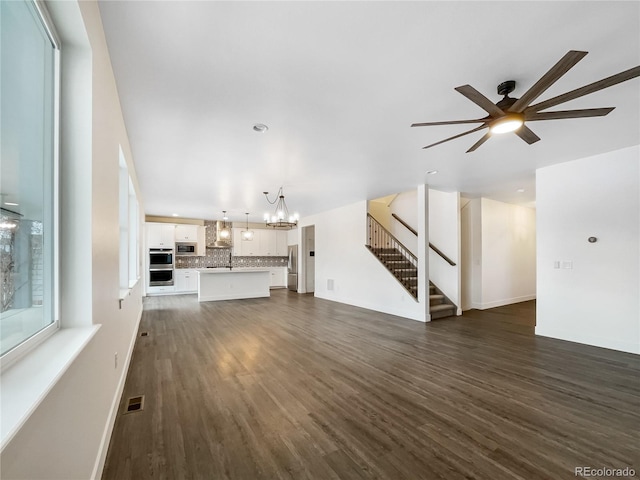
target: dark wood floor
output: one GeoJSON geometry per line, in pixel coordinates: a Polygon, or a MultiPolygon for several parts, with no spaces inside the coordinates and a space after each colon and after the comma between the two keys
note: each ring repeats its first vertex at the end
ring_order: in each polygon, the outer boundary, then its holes
{"type": "Polygon", "coordinates": [[[145,394],[144,410],[118,416],[108,452],[103,479],[403,479],[575,479],[574,467],[640,468],[640,358],[634,355],[533,336],[534,302],[483,311],[466,311],[464,316],[425,324],[280,290],[267,299],[198,303],[195,296],[147,297],[140,330],[150,334],[137,340],[123,399],[145,394]]]}

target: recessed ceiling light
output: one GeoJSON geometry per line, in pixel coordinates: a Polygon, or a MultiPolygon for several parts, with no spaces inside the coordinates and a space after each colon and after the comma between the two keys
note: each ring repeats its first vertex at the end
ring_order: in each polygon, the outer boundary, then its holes
{"type": "Polygon", "coordinates": [[[177,217],[180,216],[176,213],[173,213],[172,215],[173,217],[177,217]]]}
{"type": "Polygon", "coordinates": [[[16,206],[20,205],[18,203],[10,202],[4,202],[5,205],[10,206],[16,206]]]}
{"type": "Polygon", "coordinates": [[[266,132],[268,130],[268,126],[265,125],[260,123],[258,123],[253,125],[253,130],[257,132],[262,133],[266,132]]]}
{"type": "Polygon", "coordinates": [[[426,172],[429,175],[434,175],[438,173],[438,170],[431,170],[426,172]]]}
{"type": "Polygon", "coordinates": [[[518,193],[522,193],[525,192],[525,189],[523,188],[519,188],[516,190],[518,193]]]}

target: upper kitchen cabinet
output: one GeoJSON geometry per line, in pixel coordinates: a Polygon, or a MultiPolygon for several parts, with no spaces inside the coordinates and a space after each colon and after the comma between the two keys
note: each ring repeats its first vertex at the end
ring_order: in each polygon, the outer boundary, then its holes
{"type": "Polygon", "coordinates": [[[253,229],[254,235],[252,240],[244,240],[242,237],[242,231],[245,229],[239,228],[232,228],[233,242],[233,256],[266,256],[262,249],[262,234],[263,230],[257,229],[253,229]]]}
{"type": "Polygon", "coordinates": [[[177,224],[175,230],[175,242],[181,242],[185,241],[190,242],[198,242],[198,235],[199,227],[198,225],[182,224],[177,224]]]}
{"type": "Polygon", "coordinates": [[[277,256],[277,231],[273,230],[261,230],[260,240],[262,255],[267,256],[277,256]]]}
{"type": "Polygon", "coordinates": [[[232,240],[233,256],[244,256],[242,248],[244,243],[247,241],[242,241],[241,233],[242,229],[238,228],[232,228],[232,240]]]}
{"type": "Polygon", "coordinates": [[[148,248],[174,248],[175,240],[175,234],[176,226],[175,224],[159,223],[146,223],[147,243],[148,248]]]}
{"type": "Polygon", "coordinates": [[[288,256],[288,231],[276,231],[276,256],[280,256],[284,257],[288,256]]]}
{"type": "Polygon", "coordinates": [[[192,242],[197,244],[196,249],[196,256],[206,256],[206,244],[205,239],[206,227],[198,225],[184,224],[177,224],[175,230],[175,242],[192,242]]]}
{"type": "Polygon", "coordinates": [[[287,237],[286,232],[269,229],[253,229],[254,235],[252,240],[242,240],[242,228],[233,228],[233,240],[234,256],[287,256],[287,237]]]}

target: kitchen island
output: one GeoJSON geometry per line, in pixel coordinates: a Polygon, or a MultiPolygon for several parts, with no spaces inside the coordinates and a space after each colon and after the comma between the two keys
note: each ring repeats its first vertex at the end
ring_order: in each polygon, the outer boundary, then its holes
{"type": "Polygon", "coordinates": [[[197,269],[198,275],[198,302],[270,297],[270,270],[266,268],[239,268],[235,269],[223,268],[205,268],[201,269],[197,269]]]}

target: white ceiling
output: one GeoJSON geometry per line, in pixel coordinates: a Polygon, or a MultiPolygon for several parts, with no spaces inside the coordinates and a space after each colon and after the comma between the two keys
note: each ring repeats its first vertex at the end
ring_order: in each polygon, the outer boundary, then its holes
{"type": "Polygon", "coordinates": [[[453,89],[468,83],[497,103],[496,85],[511,78],[519,84],[512,96],[519,97],[569,50],[584,50],[590,53],[540,97],[541,101],[640,64],[640,3],[624,1],[535,2],[327,1],[321,2],[103,1],[100,8],[146,213],[208,219],[221,218],[221,210],[229,210],[231,220],[243,221],[248,210],[252,221],[260,221],[268,206],[261,192],[274,192],[283,184],[288,205],[304,216],[349,203],[412,189],[425,180],[435,188],[523,204],[534,201],[536,168],[640,144],[640,79],[634,79],[551,109],[617,107],[607,117],[535,122],[528,125],[542,140],[530,146],[513,134],[491,139],[474,153],[464,153],[484,132],[475,133],[423,151],[425,145],[471,129],[474,125],[410,128],[411,123],[483,117],[485,112],[453,89]],[[262,134],[252,131],[254,123],[268,124],[269,132],[262,134]],[[427,170],[439,170],[437,175],[424,176],[427,170]]]}

